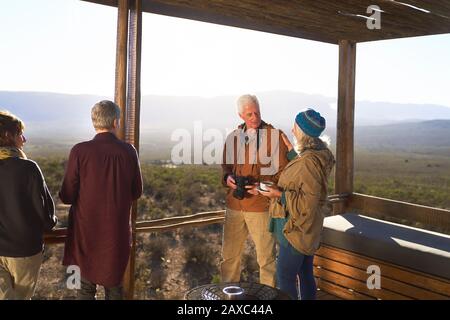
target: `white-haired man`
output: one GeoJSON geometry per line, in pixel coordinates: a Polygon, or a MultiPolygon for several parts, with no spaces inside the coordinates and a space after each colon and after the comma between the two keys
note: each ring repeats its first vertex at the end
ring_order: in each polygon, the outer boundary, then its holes
{"type": "Polygon", "coordinates": [[[268,199],[260,194],[257,189],[258,182],[269,181],[276,183],[281,171],[287,163],[287,148],[282,138],[283,132],[262,121],[258,99],[253,95],[243,95],[237,101],[238,115],[244,122],[238,128],[228,135],[227,140],[224,146],[222,167],[223,171],[222,183],[229,188],[226,199],[226,213],[223,236],[221,271],[222,282],[240,282],[241,264],[241,257],[246,239],[250,235],[255,245],[260,279],[260,283],[275,287],[276,258],[275,245],[275,239],[268,229],[270,219],[268,211],[269,205],[268,199]]]}

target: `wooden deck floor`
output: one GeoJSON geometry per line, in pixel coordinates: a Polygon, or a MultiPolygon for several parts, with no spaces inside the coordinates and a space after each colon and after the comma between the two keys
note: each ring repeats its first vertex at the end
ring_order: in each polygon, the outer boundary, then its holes
{"type": "Polygon", "coordinates": [[[342,299],[327,292],[323,291],[319,289],[318,288],[317,295],[317,300],[342,300],[342,299]]]}

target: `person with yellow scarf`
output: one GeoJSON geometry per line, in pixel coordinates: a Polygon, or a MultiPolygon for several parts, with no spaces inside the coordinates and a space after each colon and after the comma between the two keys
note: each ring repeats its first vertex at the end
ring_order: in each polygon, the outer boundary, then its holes
{"type": "Polygon", "coordinates": [[[28,159],[22,149],[26,141],[23,133],[25,125],[19,118],[6,111],[0,111],[0,300],[10,300],[29,299],[33,296],[43,258],[43,234],[53,228],[57,222],[55,214],[54,204],[39,166],[33,161],[28,159]]]}

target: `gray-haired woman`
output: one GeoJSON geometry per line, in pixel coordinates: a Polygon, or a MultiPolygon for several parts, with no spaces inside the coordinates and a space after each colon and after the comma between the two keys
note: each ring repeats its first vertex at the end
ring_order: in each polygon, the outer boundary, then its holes
{"type": "Polygon", "coordinates": [[[332,154],[328,147],[319,137],[325,128],[325,119],[317,112],[312,109],[306,109],[296,116],[292,131],[295,139],[296,151],[285,136],[285,142],[290,150],[288,157],[291,161],[283,170],[280,176],[277,187],[270,188],[268,192],[260,192],[266,196],[272,198],[270,207],[271,221],[271,231],[275,233],[280,244],[280,250],[277,262],[277,280],[279,288],[288,294],[294,299],[316,299],[316,286],[313,273],[313,257],[320,244],[320,235],[323,225],[324,213],[327,196],[328,178],[335,162],[332,154]],[[300,286],[296,285],[298,278],[300,286]]]}

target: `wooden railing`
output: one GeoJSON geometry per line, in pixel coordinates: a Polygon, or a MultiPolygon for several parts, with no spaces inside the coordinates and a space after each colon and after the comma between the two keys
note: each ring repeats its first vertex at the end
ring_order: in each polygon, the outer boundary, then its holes
{"type": "Polygon", "coordinates": [[[204,212],[186,216],[181,216],[148,221],[137,222],[136,227],[136,232],[140,233],[145,232],[158,232],[174,230],[174,229],[186,227],[195,227],[202,226],[219,223],[223,223],[225,218],[225,210],[219,210],[221,211],[204,212]]]}
{"type": "MultiPolygon", "coordinates": [[[[180,228],[191,227],[196,227],[219,223],[224,223],[225,210],[220,210],[218,211],[204,212],[186,216],[180,216],[161,219],[146,221],[142,221],[136,222],[136,233],[141,233],[160,232],[169,231],[180,228]]],[[[64,243],[67,236],[67,228],[58,228],[45,235],[44,238],[46,244],[51,244],[64,243]]]]}
{"type": "Polygon", "coordinates": [[[345,211],[356,211],[368,216],[380,219],[390,218],[400,223],[408,221],[409,222],[422,224],[424,228],[438,229],[440,232],[450,233],[450,210],[448,210],[425,206],[382,198],[355,193],[350,195],[346,204],[345,211]]]}
{"type": "MultiPolygon", "coordinates": [[[[330,204],[345,203],[345,212],[354,211],[360,212],[365,215],[381,219],[390,217],[399,221],[404,221],[421,223],[427,227],[434,227],[449,232],[450,228],[450,210],[435,208],[382,198],[355,193],[351,194],[331,195],[328,197],[330,204]]],[[[224,222],[225,210],[217,210],[219,211],[204,212],[186,216],[179,216],[154,220],[144,221],[137,221],[135,233],[163,232],[186,227],[199,227],[224,222]]],[[[45,235],[45,242],[48,244],[63,243],[67,235],[67,228],[59,228],[45,235]]]]}
{"type": "MultiPolygon", "coordinates": [[[[160,232],[169,231],[180,228],[189,227],[199,227],[224,222],[225,214],[225,210],[220,210],[216,211],[205,212],[184,216],[178,216],[154,220],[136,222],[136,233],[141,233],[160,232]]],[[[46,244],[51,244],[64,243],[67,233],[67,228],[58,228],[45,235],[44,239],[46,244]]],[[[343,195],[330,195],[328,200],[332,203],[343,202],[349,196],[345,194],[343,195]]],[[[61,205],[61,208],[70,206],[61,205]]]]}

